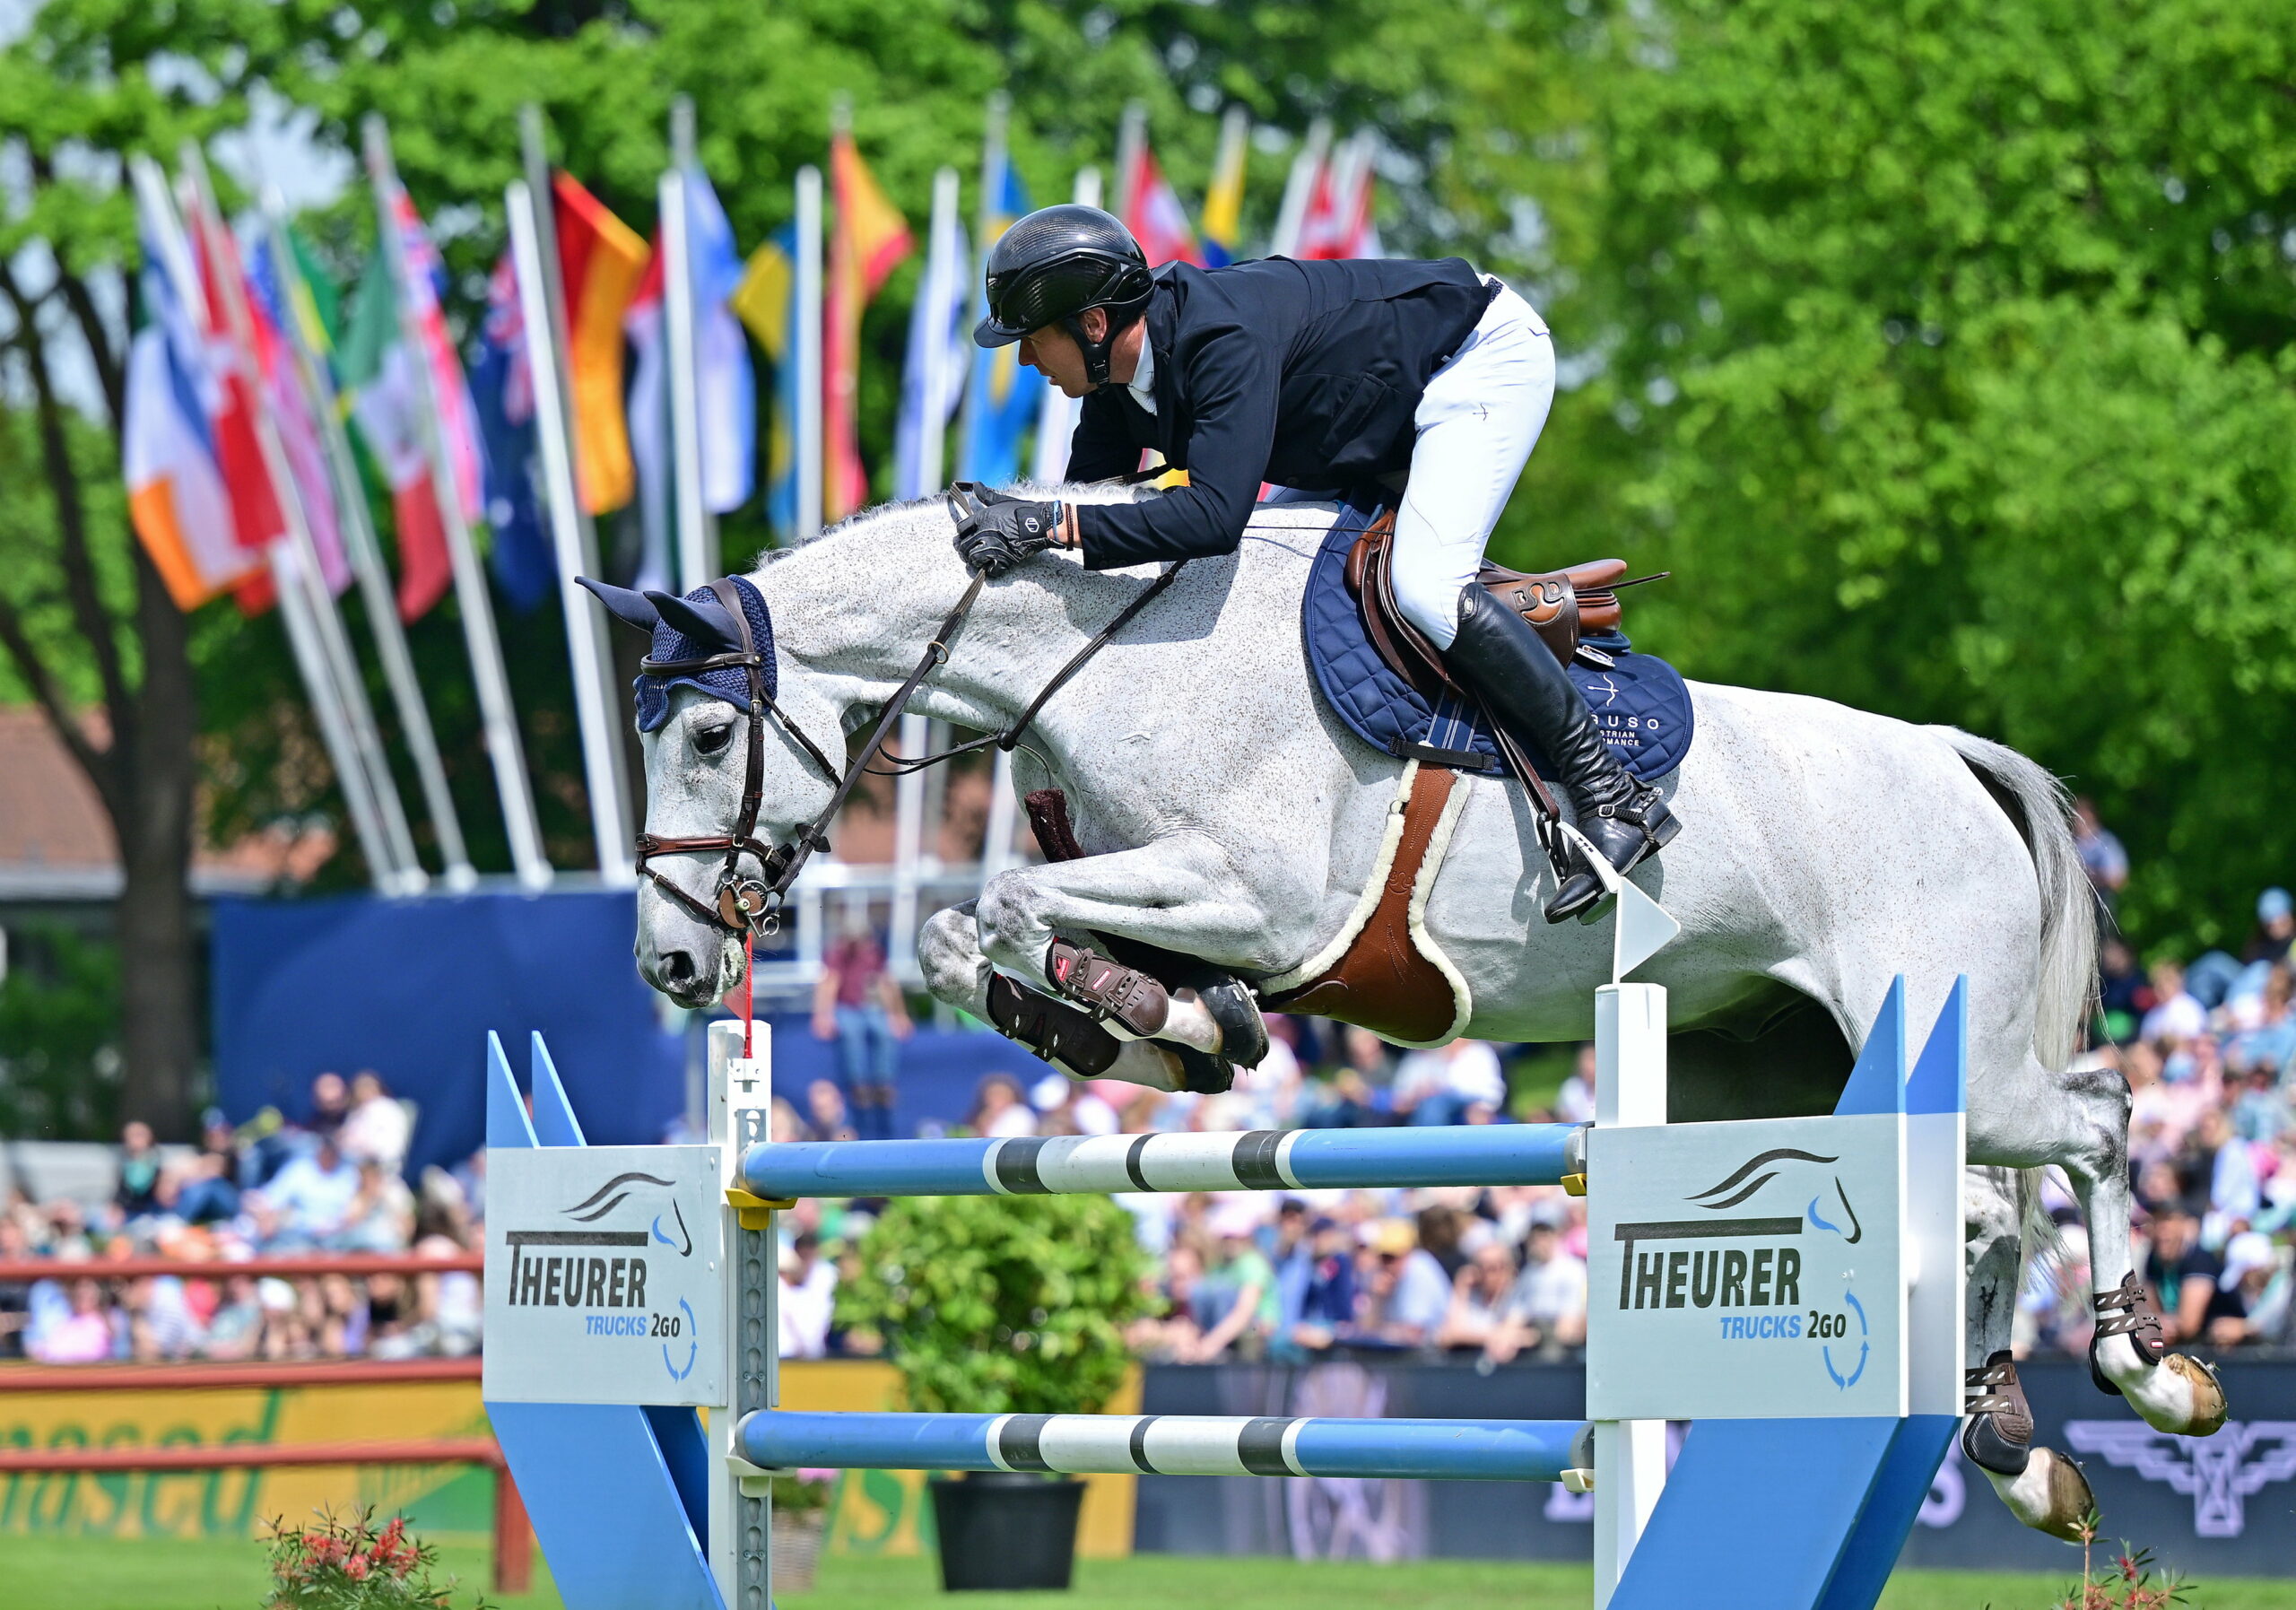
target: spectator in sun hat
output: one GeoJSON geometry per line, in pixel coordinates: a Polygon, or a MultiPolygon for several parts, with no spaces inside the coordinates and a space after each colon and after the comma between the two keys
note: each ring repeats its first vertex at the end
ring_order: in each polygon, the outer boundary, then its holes
{"type": "Polygon", "coordinates": [[[2286,888],[2273,886],[2263,891],[2257,901],[2257,924],[2242,953],[2242,961],[2253,964],[2260,962],[2268,964],[2286,962],[2296,936],[2296,900],[2286,888]]]}
{"type": "MultiPolygon", "coordinates": [[[[2290,1282],[2279,1249],[2267,1236],[2251,1229],[2231,1237],[2224,1250],[2224,1272],[2219,1278],[2220,1287],[2235,1294],[2242,1307],[2243,1330],[2237,1339],[2245,1343],[2265,1343],[2281,1339],[2288,1320],[2290,1282]]],[[[2229,1325],[2223,1334],[2231,1336],[2229,1325]]]]}

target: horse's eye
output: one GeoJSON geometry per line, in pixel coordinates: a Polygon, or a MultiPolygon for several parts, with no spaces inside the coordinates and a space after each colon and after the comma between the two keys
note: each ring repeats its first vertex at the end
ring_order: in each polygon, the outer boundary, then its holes
{"type": "Polygon", "coordinates": [[[695,735],[694,744],[697,752],[704,755],[714,755],[723,752],[729,746],[734,732],[734,723],[726,722],[700,729],[695,735]]]}

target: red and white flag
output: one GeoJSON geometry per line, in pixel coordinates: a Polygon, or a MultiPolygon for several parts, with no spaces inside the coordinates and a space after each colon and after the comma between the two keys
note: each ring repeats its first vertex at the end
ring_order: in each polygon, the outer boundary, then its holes
{"type": "Polygon", "coordinates": [[[1375,257],[1385,256],[1372,216],[1374,174],[1371,160],[1371,136],[1367,131],[1350,141],[1320,166],[1301,225],[1297,257],[1302,260],[1375,257]]]}
{"type": "Polygon", "coordinates": [[[1128,198],[1124,222],[1140,244],[1152,267],[1177,260],[1201,266],[1204,259],[1194,231],[1180,202],[1144,138],[1137,148],[1123,194],[1128,198]]]}

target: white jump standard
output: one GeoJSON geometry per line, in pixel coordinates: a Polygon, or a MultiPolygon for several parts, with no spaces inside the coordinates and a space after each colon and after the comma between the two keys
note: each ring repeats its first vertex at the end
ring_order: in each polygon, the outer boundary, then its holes
{"type": "Polygon", "coordinates": [[[744,1060],[738,1024],[712,1027],[709,1145],[588,1148],[537,1036],[531,1122],[498,1046],[490,1058],[487,1393],[490,1415],[570,1610],[770,1610],[770,1473],[804,1467],[1549,1482],[1594,1494],[1596,1610],[1743,1606],[1744,1610],[1872,1610],[1960,1422],[1964,1320],[1965,990],[1955,988],[1909,1076],[1902,987],[1892,989],[1832,1115],[1705,1124],[1667,1123],[1665,993],[1655,985],[1613,985],[1597,992],[1596,1124],[822,1144],[770,1142],[770,1035],[744,1060]],[[1404,1188],[1560,1183],[1588,1195],[1592,1241],[1587,1422],[801,1412],[778,1409],[772,1210],[797,1197],[1404,1188]],[[1695,1422],[1670,1472],[1664,1422],[1695,1422]],[[544,1263],[541,1281],[510,1279],[513,1260],[544,1263]]]}

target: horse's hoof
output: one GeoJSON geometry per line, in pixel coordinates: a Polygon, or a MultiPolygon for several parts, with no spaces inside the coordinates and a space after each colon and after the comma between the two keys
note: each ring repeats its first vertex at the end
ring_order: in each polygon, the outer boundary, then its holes
{"type": "Polygon", "coordinates": [[[2093,1495],[2077,1464],[2045,1446],[2031,1450],[2022,1473],[2013,1477],[1985,1471],[1987,1477],[2015,1518],[2027,1527],[2066,1542],[2081,1542],[2083,1527],[2095,1510],[2093,1495]]]}
{"type": "Polygon", "coordinates": [[[1223,1057],[1216,1057],[1183,1044],[1170,1044],[1168,1048],[1175,1053],[1183,1071],[1179,1090],[1202,1094],[1225,1093],[1232,1088],[1237,1070],[1235,1065],[1223,1057]]]}
{"type": "Polygon", "coordinates": [[[2227,1418],[2228,1404],[2221,1381],[2211,1366],[2187,1354],[2170,1353],[2155,1364],[2144,1362],[2124,1336],[2112,1336],[2092,1351],[2092,1378],[2119,1391],[2152,1429],[2176,1435],[2207,1436],[2220,1429],[2227,1418]]]}
{"type": "Polygon", "coordinates": [[[2175,1375],[2188,1387],[2191,1402],[2190,1413],[2183,1424],[2154,1428],[2202,1438],[2214,1433],[2224,1424],[2229,1410],[2220,1379],[2212,1366],[2185,1354],[2170,1353],[2162,1361],[2161,1369],[2175,1375]]]}

